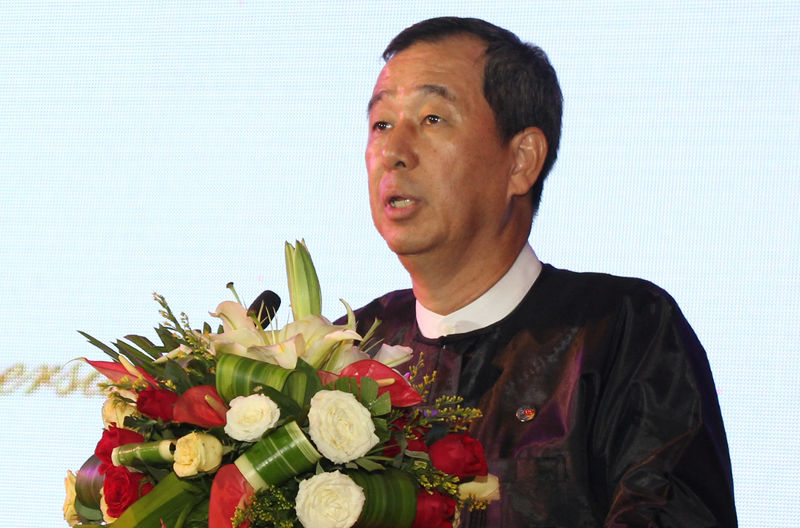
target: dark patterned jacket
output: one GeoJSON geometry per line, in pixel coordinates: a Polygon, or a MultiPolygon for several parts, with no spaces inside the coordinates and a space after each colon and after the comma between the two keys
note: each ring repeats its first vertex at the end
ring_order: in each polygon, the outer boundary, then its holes
{"type": "Polygon", "coordinates": [[[406,344],[425,359],[422,374],[436,369],[438,378],[430,396],[460,393],[467,405],[478,406],[485,415],[471,431],[485,446],[489,470],[500,477],[502,498],[483,512],[462,513],[462,527],[515,527],[733,527],[737,525],[728,447],[715,388],[704,349],[672,298],[661,289],[645,281],[600,274],[576,273],[546,266],[521,304],[501,321],[481,330],[434,339],[422,337],[415,320],[415,300],[410,289],[389,293],[357,311],[360,332],[365,332],[376,318],[382,321],[375,336],[388,344],[406,344]]]}

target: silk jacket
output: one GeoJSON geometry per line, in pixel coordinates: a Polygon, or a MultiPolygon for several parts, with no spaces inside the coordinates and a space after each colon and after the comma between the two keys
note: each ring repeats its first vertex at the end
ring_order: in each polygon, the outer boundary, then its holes
{"type": "Polygon", "coordinates": [[[501,500],[490,504],[488,511],[461,514],[462,527],[684,527],[737,526],[728,446],[714,385],[704,349],[672,298],[660,288],[642,280],[559,270],[547,264],[519,307],[501,321],[480,330],[433,339],[422,337],[415,320],[415,300],[410,289],[389,293],[356,312],[362,333],[377,319],[382,320],[375,337],[388,344],[408,345],[414,349],[412,364],[422,355],[421,375],[438,371],[430,399],[443,394],[462,394],[466,405],[477,406],[485,413],[470,432],[484,444],[490,472],[501,478],[501,500]]]}

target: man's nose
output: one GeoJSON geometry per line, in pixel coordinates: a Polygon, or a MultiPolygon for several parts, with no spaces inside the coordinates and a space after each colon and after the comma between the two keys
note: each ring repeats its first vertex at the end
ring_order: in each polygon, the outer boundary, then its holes
{"type": "Polygon", "coordinates": [[[383,162],[385,170],[395,170],[400,168],[411,169],[415,167],[418,163],[418,155],[416,149],[416,133],[410,125],[399,123],[391,130],[383,146],[382,153],[383,162]]]}

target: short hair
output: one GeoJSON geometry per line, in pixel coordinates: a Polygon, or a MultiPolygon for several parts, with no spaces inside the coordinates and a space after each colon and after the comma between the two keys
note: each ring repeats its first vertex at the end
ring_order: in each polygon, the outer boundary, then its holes
{"type": "Polygon", "coordinates": [[[507,144],[517,133],[528,127],[537,127],[542,131],[547,141],[548,151],[540,174],[532,189],[532,202],[534,216],[540,204],[544,180],[554,165],[560,140],[563,98],[556,74],[544,51],[535,45],[523,42],[513,33],[483,20],[473,18],[439,17],[422,21],[405,29],[390,42],[383,54],[383,59],[388,62],[393,56],[418,42],[436,42],[451,36],[462,35],[473,35],[486,42],[483,94],[493,112],[501,140],[507,144]]]}

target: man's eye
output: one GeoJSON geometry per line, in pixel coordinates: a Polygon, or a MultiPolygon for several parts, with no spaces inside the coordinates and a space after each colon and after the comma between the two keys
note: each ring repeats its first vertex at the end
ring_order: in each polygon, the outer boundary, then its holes
{"type": "Polygon", "coordinates": [[[383,131],[388,129],[392,126],[387,122],[383,121],[377,121],[372,125],[372,129],[376,131],[383,131]]]}
{"type": "Polygon", "coordinates": [[[424,121],[428,124],[437,124],[442,121],[442,117],[435,115],[429,115],[425,116],[424,121]]]}

